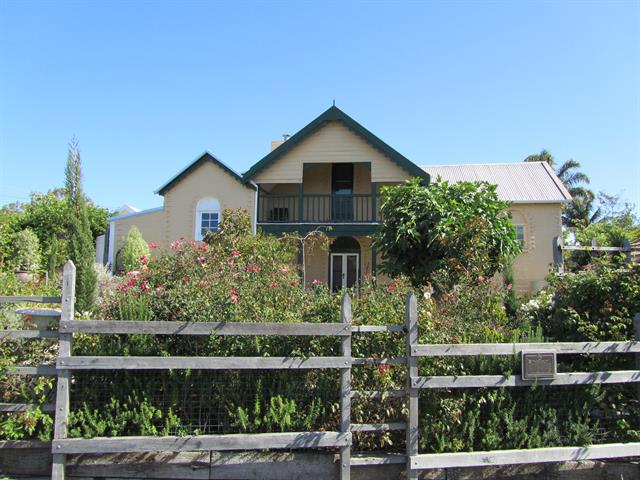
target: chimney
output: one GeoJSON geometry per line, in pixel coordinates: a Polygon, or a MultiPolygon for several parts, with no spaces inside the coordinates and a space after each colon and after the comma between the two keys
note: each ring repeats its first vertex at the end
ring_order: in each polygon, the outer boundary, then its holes
{"type": "Polygon", "coordinates": [[[283,134],[283,140],[273,140],[271,143],[271,151],[275,150],[277,148],[290,138],[290,135],[288,134],[283,134]]]}

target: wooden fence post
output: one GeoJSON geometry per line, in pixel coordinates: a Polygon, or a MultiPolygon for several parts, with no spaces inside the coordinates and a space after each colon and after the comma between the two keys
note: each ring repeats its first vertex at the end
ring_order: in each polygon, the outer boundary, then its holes
{"type": "Polygon", "coordinates": [[[552,245],[553,259],[556,272],[560,274],[564,273],[564,266],[562,246],[562,238],[557,236],[553,238],[552,245]]]}
{"type": "MultiPolygon", "coordinates": [[[[54,439],[65,439],[67,436],[67,427],[69,412],[69,391],[71,371],[57,369],[57,386],[55,416],[54,433],[54,439]]],[[[76,267],[70,259],[64,266],[62,284],[62,310],[59,327],[66,321],[73,320],[74,316],[76,267]]],[[[52,479],[57,480],[65,480],[65,454],[57,454],[53,450],[52,479]]],[[[71,354],[71,349],[72,333],[59,333],[59,339],[58,358],[63,357],[69,357],[71,354]]]]}
{"type": "MultiPolygon", "coordinates": [[[[640,313],[637,313],[634,317],[634,331],[635,341],[640,341],[640,313]]],[[[637,370],[640,370],[640,354],[636,353],[635,356],[635,366],[637,370]]],[[[640,399],[640,384],[636,384],[638,401],[640,399]]]]}
{"type": "Polygon", "coordinates": [[[632,260],[632,248],[629,239],[625,239],[623,244],[624,252],[626,252],[626,262],[627,264],[631,264],[632,260]]]}
{"type": "MultiPolygon", "coordinates": [[[[340,370],[341,390],[341,413],[340,432],[349,434],[351,426],[351,361],[348,366],[340,370]]],[[[351,328],[352,320],[351,299],[349,295],[345,293],[342,298],[341,305],[341,322],[346,325],[348,334],[342,337],[341,350],[342,357],[351,357],[351,328]]],[[[351,454],[351,444],[341,448],[340,459],[340,476],[341,480],[350,480],[351,454]]]]}
{"type": "Polygon", "coordinates": [[[406,436],[406,452],[407,456],[406,477],[410,480],[416,480],[418,477],[418,472],[411,467],[411,457],[417,455],[419,450],[418,445],[419,440],[418,423],[419,416],[418,411],[419,390],[412,388],[412,378],[418,377],[418,357],[413,355],[413,348],[418,342],[417,301],[416,296],[412,293],[406,298],[406,316],[405,320],[406,336],[406,353],[408,370],[407,375],[407,392],[409,399],[409,409],[406,436]]]}

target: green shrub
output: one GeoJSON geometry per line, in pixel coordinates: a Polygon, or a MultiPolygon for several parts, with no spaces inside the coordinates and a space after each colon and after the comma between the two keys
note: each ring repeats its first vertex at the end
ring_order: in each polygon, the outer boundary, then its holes
{"type": "Polygon", "coordinates": [[[118,270],[121,271],[127,272],[140,270],[149,257],[150,255],[150,251],[149,246],[142,236],[137,227],[133,225],[127,234],[120,254],[121,260],[121,265],[118,266],[118,270]]]}
{"type": "Polygon", "coordinates": [[[16,270],[23,271],[36,272],[40,267],[41,262],[40,253],[40,246],[38,238],[32,230],[28,229],[24,229],[16,234],[13,239],[12,264],[16,270]]]}

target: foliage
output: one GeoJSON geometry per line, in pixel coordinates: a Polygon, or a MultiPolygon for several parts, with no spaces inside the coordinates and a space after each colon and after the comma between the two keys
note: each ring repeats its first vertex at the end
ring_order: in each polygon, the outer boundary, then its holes
{"type": "Polygon", "coordinates": [[[95,256],[94,244],[88,217],[86,200],[82,190],[81,160],[77,142],[73,140],[69,146],[69,150],[65,174],[65,192],[67,204],[69,209],[68,218],[68,231],[69,235],[68,246],[68,257],[74,262],[76,269],[76,298],[75,307],[78,312],[91,310],[94,304],[96,287],[96,275],[93,267],[95,256]]]}
{"type": "Polygon", "coordinates": [[[70,413],[69,426],[69,436],[86,438],[110,436],[129,436],[133,435],[146,436],[165,436],[171,434],[183,434],[181,427],[182,423],[179,417],[170,409],[165,412],[151,404],[146,398],[138,398],[135,392],[124,401],[113,398],[101,409],[92,409],[85,403],[78,409],[70,413]]]}
{"type": "Polygon", "coordinates": [[[452,185],[445,181],[439,181],[426,187],[422,186],[419,179],[412,179],[402,185],[385,187],[382,192],[382,223],[373,243],[383,255],[382,272],[395,276],[402,274],[407,275],[415,286],[431,283],[446,290],[457,284],[464,277],[491,276],[497,272],[504,261],[520,252],[514,229],[505,210],[509,204],[498,199],[495,186],[484,182],[460,182],[452,185]]]}
{"type": "Polygon", "coordinates": [[[584,271],[551,277],[549,287],[541,292],[529,302],[521,307],[519,314],[523,320],[542,326],[545,335],[556,341],[621,341],[633,339],[633,318],[640,310],[640,266],[636,264],[629,269],[620,269],[608,262],[599,262],[584,271]]]}
{"type": "MultiPolygon", "coordinates": [[[[41,256],[47,269],[51,275],[61,267],[67,259],[67,249],[66,244],[69,238],[69,230],[68,207],[65,197],[64,189],[57,188],[45,193],[32,193],[29,202],[11,205],[0,208],[0,267],[10,258],[12,237],[19,231],[28,228],[36,234],[39,240],[41,256]]],[[[93,238],[103,234],[107,228],[109,212],[107,209],[94,205],[86,195],[87,213],[93,238]]]]}
{"type": "Polygon", "coordinates": [[[137,227],[134,224],[129,230],[125,238],[124,244],[120,253],[121,264],[118,268],[119,271],[127,272],[140,270],[143,265],[147,260],[150,255],[150,251],[149,246],[142,236],[137,227]]]}
{"type": "Polygon", "coordinates": [[[13,239],[13,251],[12,262],[16,270],[23,271],[35,272],[39,270],[41,261],[40,256],[39,243],[38,238],[32,230],[28,229],[24,229],[16,234],[13,239]]]}

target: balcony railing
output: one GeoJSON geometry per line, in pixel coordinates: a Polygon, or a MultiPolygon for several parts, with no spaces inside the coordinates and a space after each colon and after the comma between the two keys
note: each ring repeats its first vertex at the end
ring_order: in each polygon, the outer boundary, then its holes
{"type": "Polygon", "coordinates": [[[315,194],[311,195],[260,195],[258,203],[258,223],[375,223],[378,216],[375,200],[370,194],[354,194],[350,195],[330,194],[315,194]]]}

